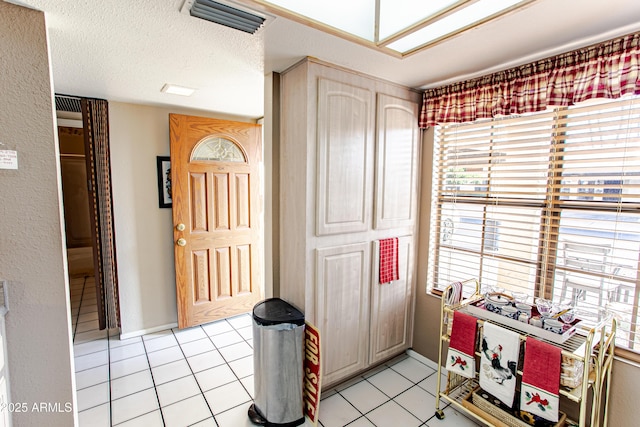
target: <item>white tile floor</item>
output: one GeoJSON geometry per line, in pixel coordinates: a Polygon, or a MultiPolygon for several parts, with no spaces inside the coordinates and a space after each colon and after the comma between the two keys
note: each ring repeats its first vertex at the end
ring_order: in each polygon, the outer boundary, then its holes
{"type": "MultiPolygon", "coordinates": [[[[94,283],[92,278],[71,278],[71,296],[78,405],[80,427],[103,426],[142,427],[207,426],[233,427],[252,426],[247,416],[247,411],[252,402],[253,386],[252,318],[247,314],[184,330],[169,330],[125,340],[98,330],[94,283]]],[[[436,371],[412,356],[403,355],[348,382],[322,393],[319,422],[322,427],[363,426],[392,427],[428,426],[433,427],[461,427],[478,425],[450,407],[443,409],[447,417],[441,421],[434,417],[436,371]]]]}

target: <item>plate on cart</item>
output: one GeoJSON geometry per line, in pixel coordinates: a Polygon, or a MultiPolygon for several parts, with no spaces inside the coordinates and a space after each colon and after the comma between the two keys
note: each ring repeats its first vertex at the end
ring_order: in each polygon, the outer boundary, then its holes
{"type": "Polygon", "coordinates": [[[484,308],[484,301],[482,299],[466,306],[468,313],[484,320],[490,320],[496,323],[508,326],[512,328],[520,331],[529,335],[538,337],[557,344],[562,344],[574,335],[580,322],[579,319],[574,320],[569,328],[562,333],[555,333],[533,325],[515,320],[488,310],[484,308]]]}

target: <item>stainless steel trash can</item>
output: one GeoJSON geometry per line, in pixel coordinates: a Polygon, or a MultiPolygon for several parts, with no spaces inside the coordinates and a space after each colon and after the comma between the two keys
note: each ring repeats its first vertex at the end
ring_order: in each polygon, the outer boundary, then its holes
{"type": "Polygon", "coordinates": [[[253,308],[254,385],[254,402],[249,409],[248,416],[252,422],[259,425],[292,427],[304,424],[303,404],[304,314],[290,304],[279,298],[271,298],[258,303],[253,308]]]}

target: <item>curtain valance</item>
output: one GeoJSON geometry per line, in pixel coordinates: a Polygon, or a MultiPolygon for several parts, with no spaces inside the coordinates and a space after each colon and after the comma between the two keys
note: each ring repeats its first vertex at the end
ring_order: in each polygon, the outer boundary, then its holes
{"type": "Polygon", "coordinates": [[[567,106],[593,98],[618,98],[627,94],[640,94],[640,32],[626,36],[478,78],[424,91],[419,127],[425,128],[440,123],[457,123],[492,117],[541,111],[552,106],[567,106]]]}

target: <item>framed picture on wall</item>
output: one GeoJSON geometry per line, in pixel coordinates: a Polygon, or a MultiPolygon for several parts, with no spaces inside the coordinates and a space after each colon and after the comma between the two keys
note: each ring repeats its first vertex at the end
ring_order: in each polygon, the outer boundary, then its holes
{"type": "Polygon", "coordinates": [[[158,186],[159,204],[159,208],[172,208],[171,169],[170,156],[157,156],[157,174],[158,186]]]}

